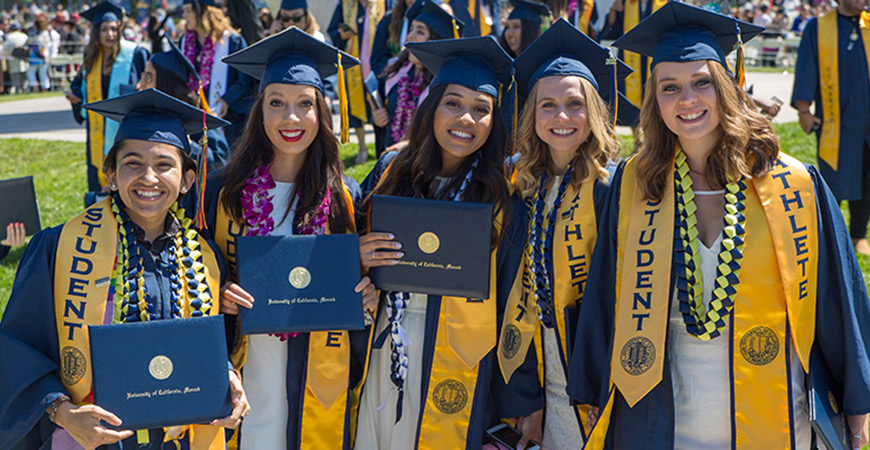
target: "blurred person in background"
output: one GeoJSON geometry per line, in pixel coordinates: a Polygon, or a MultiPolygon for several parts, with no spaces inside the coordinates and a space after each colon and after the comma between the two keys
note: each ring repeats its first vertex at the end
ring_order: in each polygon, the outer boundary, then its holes
{"type": "Polygon", "coordinates": [[[28,64],[29,50],[25,49],[28,38],[26,34],[21,31],[21,26],[18,21],[14,21],[10,24],[9,31],[5,36],[4,50],[7,56],[7,66],[10,77],[10,93],[21,93],[25,91],[26,73],[28,64]],[[26,52],[26,55],[22,54],[22,51],[26,52]]]}

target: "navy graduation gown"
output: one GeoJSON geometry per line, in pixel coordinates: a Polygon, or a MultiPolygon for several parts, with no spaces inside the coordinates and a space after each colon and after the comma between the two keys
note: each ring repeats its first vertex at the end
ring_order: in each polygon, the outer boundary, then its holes
{"type": "MultiPolygon", "coordinates": [[[[825,357],[835,378],[844,384],[844,413],[851,415],[870,413],[870,332],[864,324],[870,323],[870,307],[862,275],[852,248],[837,202],[814,167],[807,166],[815,187],[818,216],[818,292],[815,339],[816,345],[825,357]]],[[[589,279],[597,282],[587,284],[585,298],[579,315],[567,389],[569,395],[575,403],[604,406],[609,390],[611,350],[615,319],[615,290],[620,188],[624,165],[620,165],[612,181],[607,201],[602,210],[597,243],[590,266],[589,279]]],[[[665,354],[662,380],[631,409],[616,389],[614,403],[605,448],[618,448],[672,449],[674,442],[674,402],[669,360],[665,354]]],[[[675,270],[672,264],[671,275],[673,279],[675,270]]]]}
{"type": "MultiPolygon", "coordinates": [[[[858,17],[850,18],[837,14],[838,63],[840,92],[839,100],[841,121],[840,130],[839,163],[836,172],[824,160],[818,159],[818,165],[822,175],[838,200],[855,200],[861,197],[862,179],[868,176],[864,171],[865,148],[870,147],[870,75],[868,71],[866,52],[861,39],[853,42],[848,38],[857,25],[858,17]]],[[[795,108],[797,101],[813,102],[815,106],[815,114],[822,119],[824,128],[824,114],[821,96],[818,53],[818,21],[812,18],[807,24],[800,43],[797,59],[791,104],[795,108]]],[[[817,145],[822,133],[816,132],[817,145]]]]}
{"type": "MultiPolygon", "coordinates": [[[[11,296],[0,325],[0,429],[0,448],[9,449],[20,441],[18,449],[27,450],[51,447],[50,440],[56,426],[48,420],[46,410],[57,397],[67,393],[59,378],[58,372],[60,365],[53,289],[56,251],[63,225],[39,231],[31,240],[19,264],[11,296]]],[[[152,300],[155,315],[160,320],[171,319],[171,293],[169,277],[174,268],[170,263],[168,248],[164,249],[155,260],[148,251],[143,251],[143,266],[145,286],[152,300]]],[[[163,429],[150,430],[151,444],[143,448],[157,450],[162,448],[163,429]]],[[[135,435],[121,443],[98,447],[105,450],[128,448],[138,448],[135,435]]],[[[222,280],[225,266],[219,250],[213,243],[209,242],[216,254],[222,280]]]]}
{"type": "Polygon", "coordinates": [[[376,76],[380,76],[385,69],[389,66],[391,59],[397,55],[397,52],[394,53],[393,49],[389,43],[389,26],[392,19],[392,11],[387,11],[378,24],[373,42],[370,59],[370,66],[372,71],[376,76]]]}
{"type": "MultiPolygon", "coordinates": [[[[466,449],[477,449],[481,447],[486,429],[497,424],[499,418],[523,416],[543,408],[544,402],[537,375],[536,360],[528,358],[515,374],[508,386],[503,383],[495,347],[479,362],[477,383],[473,395],[473,403],[466,441],[466,449]]],[[[525,229],[527,225],[521,200],[515,196],[511,198],[511,216],[506,223],[506,227],[496,254],[496,306],[498,317],[503,313],[523,254],[525,229]]],[[[421,388],[421,407],[419,411],[405,411],[404,414],[418,414],[418,437],[425,407],[434,356],[437,330],[442,297],[428,294],[423,349],[423,370],[421,388]]],[[[370,194],[391,162],[398,153],[394,151],[383,154],[361,185],[366,197],[370,194]]],[[[386,292],[382,292],[378,315],[385,314],[386,292]]],[[[379,348],[390,343],[385,339],[378,339],[377,335],[372,347],[379,348]]]]}

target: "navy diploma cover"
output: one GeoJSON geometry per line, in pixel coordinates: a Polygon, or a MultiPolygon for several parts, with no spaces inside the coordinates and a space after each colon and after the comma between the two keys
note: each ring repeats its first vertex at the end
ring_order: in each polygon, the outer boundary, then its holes
{"type": "Polygon", "coordinates": [[[817,447],[833,450],[850,450],[850,440],[848,428],[843,411],[843,386],[836,382],[823,356],[817,347],[813,346],[810,359],[810,370],[806,380],[808,390],[809,412],[809,418],[814,434],[817,447]]]}

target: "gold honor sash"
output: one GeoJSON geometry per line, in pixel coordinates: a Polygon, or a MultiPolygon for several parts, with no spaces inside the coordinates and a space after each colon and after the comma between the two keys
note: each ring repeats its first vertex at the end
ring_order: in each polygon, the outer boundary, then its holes
{"type": "MultiPolygon", "coordinates": [[[[642,92],[643,84],[646,80],[642,78],[642,72],[641,68],[644,60],[646,61],[646,71],[647,77],[649,77],[651,58],[643,58],[640,54],[628,51],[623,51],[624,60],[634,71],[625,78],[625,95],[633,104],[638,106],[642,104],[642,92]]],[[[636,26],[640,20],[640,2],[645,0],[626,0],[624,4],[624,10],[623,33],[627,32],[636,26]]],[[[650,14],[666,4],[668,0],[653,0],[652,10],[650,14]]]]}
{"type": "Polygon", "coordinates": [[[589,35],[589,24],[594,7],[595,7],[594,0],[583,0],[584,6],[582,13],[582,15],[578,15],[577,22],[577,28],[585,34],[589,35]]]}
{"type": "MultiPolygon", "coordinates": [[[[88,325],[103,325],[108,301],[108,294],[117,248],[117,223],[111,210],[111,199],[105,199],[92,206],[64,225],[58,242],[54,276],[55,313],[60,351],[60,379],[76,405],[92,403],[92,379],[88,325]]],[[[224,450],[223,428],[205,425],[191,425],[190,443],[192,450],[224,450]]],[[[212,293],[219,292],[219,280],[213,275],[219,273],[216,258],[210,247],[206,244],[200,246],[206,271],[207,283],[212,293]]],[[[208,313],[215,316],[218,312],[219,303],[215,303],[208,313]]],[[[186,303],[183,309],[185,317],[189,317],[189,307],[186,303]]]]}
{"type": "MultiPolygon", "coordinates": [[[[303,404],[303,417],[300,433],[301,448],[342,448],[344,440],[345,418],[348,405],[347,396],[354,391],[348,387],[350,366],[350,346],[349,335],[347,330],[310,332],[303,404]]],[[[237,280],[237,263],[236,258],[237,238],[244,235],[244,227],[232,220],[221,205],[219,197],[216,219],[215,238],[225,257],[229,266],[231,279],[237,280]]],[[[239,369],[243,367],[246,361],[247,336],[239,336],[239,344],[232,352],[232,361],[235,367],[239,369]]],[[[350,209],[349,214],[353,217],[353,200],[345,187],[345,200],[350,209]]]]}
{"type": "MultiPolygon", "coordinates": [[[[818,33],[819,71],[822,108],[824,112],[824,121],[821,131],[818,154],[820,159],[826,162],[835,172],[838,168],[841,120],[838,60],[838,38],[837,11],[833,10],[818,19],[818,33]]],[[[870,48],[870,12],[862,11],[859,20],[859,24],[864,50],[870,48]]],[[[868,59],[868,70],[870,70],[870,59],[868,59]]]]}
{"type": "MultiPolygon", "coordinates": [[[[349,97],[350,113],[364,123],[368,120],[366,111],[365,96],[365,91],[363,87],[362,70],[361,64],[345,70],[346,74],[345,78],[349,97]]],[[[359,60],[361,51],[359,42],[360,38],[357,20],[359,0],[342,0],[343,22],[354,31],[354,35],[347,42],[345,51],[359,60]]],[[[367,19],[369,23],[368,32],[368,51],[371,51],[378,23],[385,13],[384,0],[369,0],[366,7],[367,19]]]]}
{"type": "MultiPolygon", "coordinates": [[[[816,298],[818,232],[814,188],[811,178],[802,163],[781,152],[773,170],[764,177],[753,179],[746,189],[746,245],[732,319],[733,351],[732,361],[735,443],[737,447],[786,448],[790,446],[789,389],[786,339],[791,337],[804,371],[808,371],[809,352],[814,339],[816,298]]],[[[650,206],[636,186],[635,166],[630,160],[624,171],[620,207],[618,246],[616,326],[611,367],[612,382],[632,407],[661,380],[668,317],[669,283],[658,283],[650,296],[643,292],[621,292],[623,286],[647,286],[646,280],[670,280],[671,257],[661,258],[657,250],[659,243],[673,244],[673,177],[669,178],[664,199],[659,205],[670,204],[670,212],[646,213],[650,206]],[[648,228],[637,227],[636,222],[654,225],[648,228]],[[639,305],[647,315],[640,319],[639,305]],[[643,242],[653,253],[644,253],[643,242]],[[639,269],[650,269],[651,277],[639,269]]],[[[590,448],[601,448],[607,432],[613,391],[590,440],[590,448]]]]}
{"type": "MultiPolygon", "coordinates": [[[[101,187],[105,187],[108,184],[102,171],[102,165],[104,153],[104,120],[103,116],[91,111],[87,111],[89,145],[88,152],[91,164],[95,169],[98,175],[99,182],[101,187]]],[[[86,99],[85,103],[92,103],[102,100],[102,50],[98,49],[98,54],[91,67],[87,70],[85,75],[86,89],[86,99]]]]}

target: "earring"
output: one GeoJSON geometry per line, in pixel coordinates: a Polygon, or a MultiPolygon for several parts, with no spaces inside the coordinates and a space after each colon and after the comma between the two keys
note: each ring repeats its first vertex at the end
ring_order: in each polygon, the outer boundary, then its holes
{"type": "Polygon", "coordinates": [[[187,188],[182,188],[181,191],[182,193],[186,193],[187,192],[187,188]]]}
{"type": "Polygon", "coordinates": [[[115,190],[116,189],[116,185],[114,184],[113,183],[110,187],[111,190],[115,190]]]}

